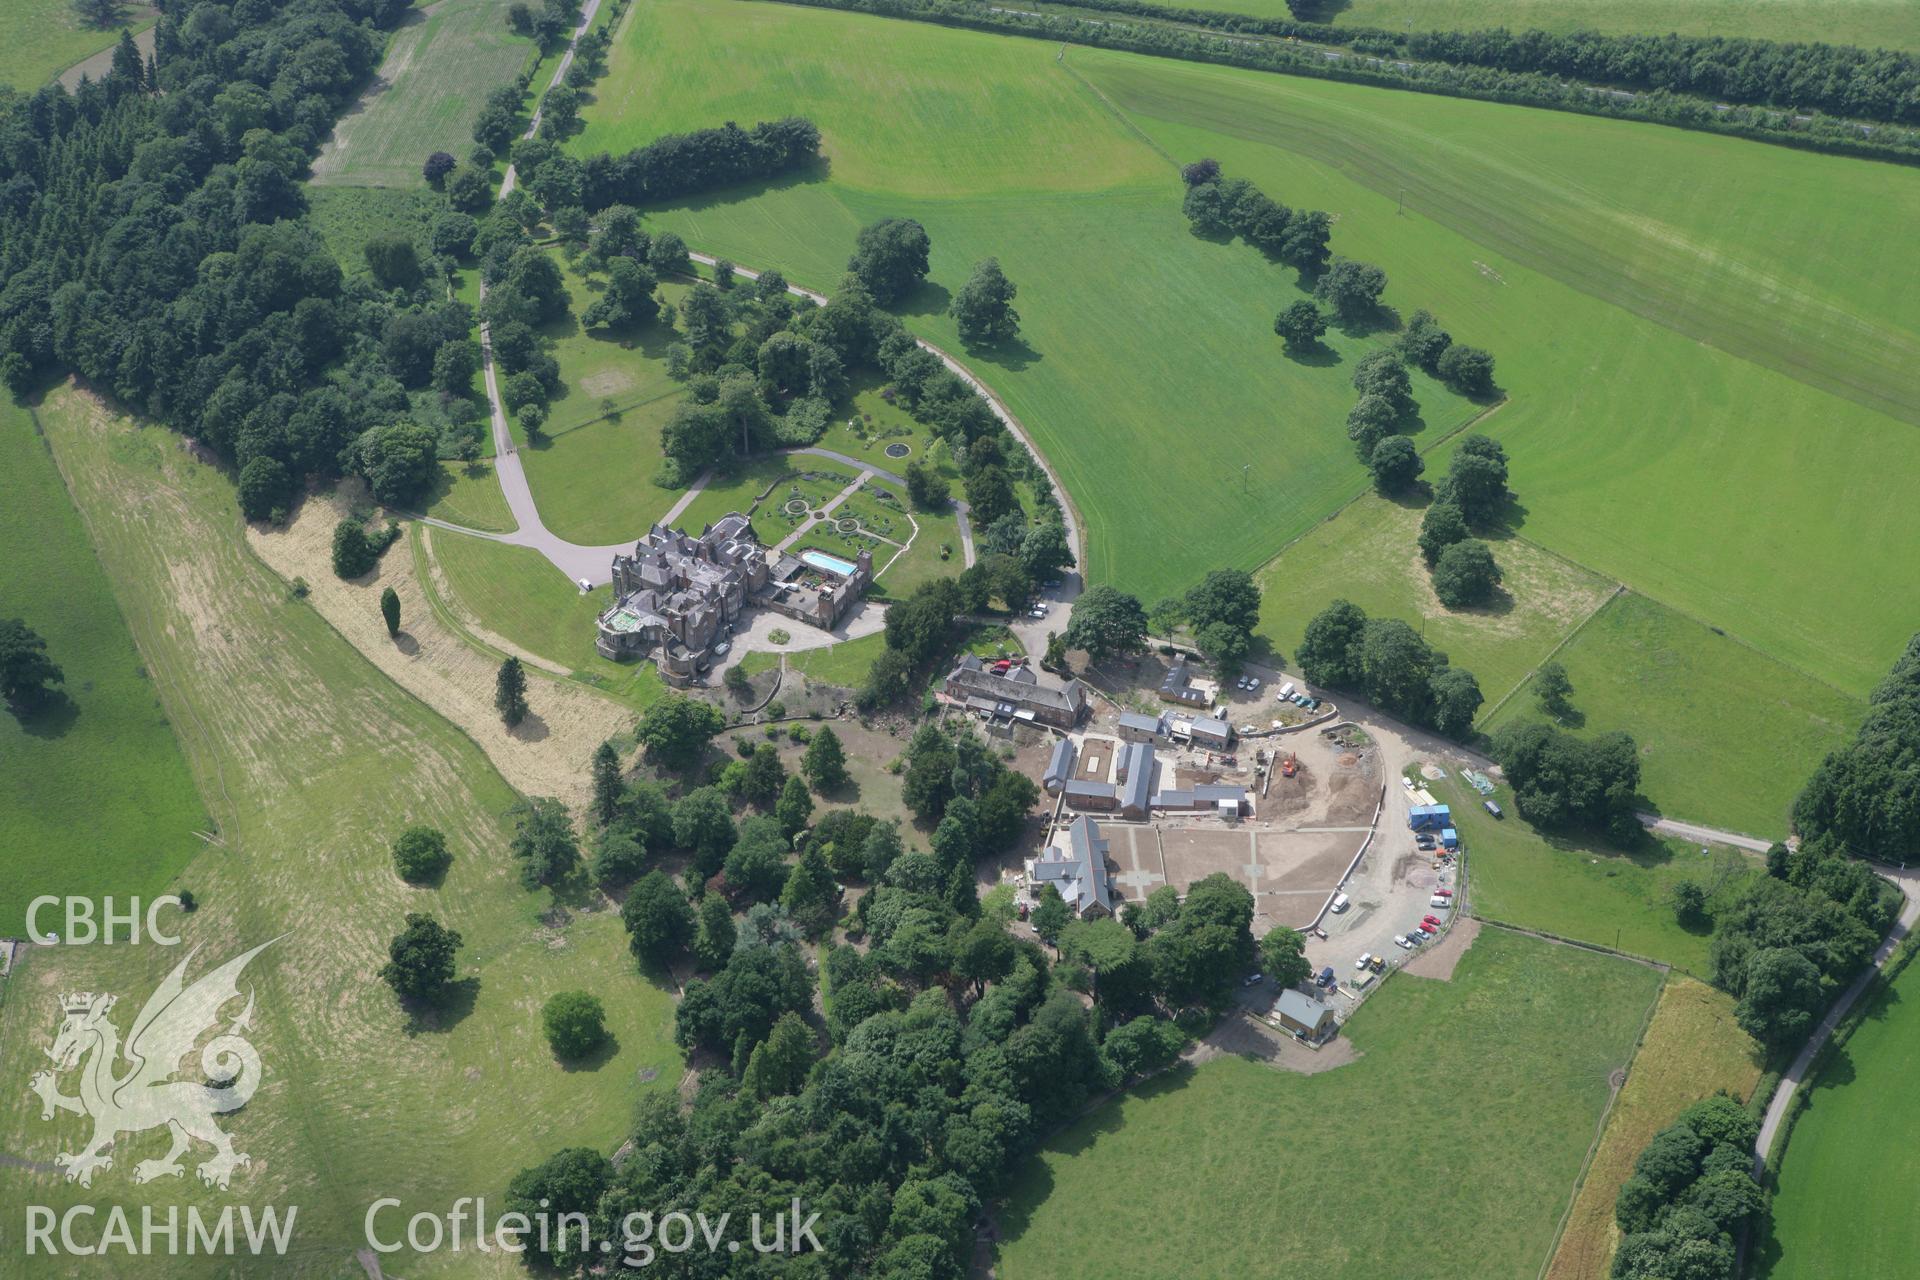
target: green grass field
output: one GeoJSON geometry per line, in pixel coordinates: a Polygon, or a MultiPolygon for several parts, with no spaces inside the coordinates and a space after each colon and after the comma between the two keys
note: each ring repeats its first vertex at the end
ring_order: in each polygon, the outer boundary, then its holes
{"type": "Polygon", "coordinates": [[[1370,1000],[1345,1031],[1361,1054],[1357,1063],[1303,1077],[1231,1057],[1151,1082],[1064,1131],[1016,1178],[999,1224],[1004,1238],[997,1273],[1009,1279],[1315,1275],[1372,1279],[1396,1275],[1532,1278],[1540,1269],[1609,1095],[1609,1074],[1625,1065],[1662,977],[1644,965],[1486,929],[1446,983],[1398,975],[1370,1000]]]}
{"type": "MultiPolygon", "coordinates": [[[[1643,597],[1629,593],[1610,601],[1555,658],[1570,673],[1582,732],[1625,730],[1642,746],[1642,792],[1665,812],[1771,839],[1787,835],[1786,816],[1794,796],[1825,755],[1848,741],[1864,712],[1863,701],[1806,676],[1643,597]]],[[[1540,715],[1530,687],[1521,689],[1487,721],[1488,731],[1540,715]]]]}
{"type": "MultiPolygon", "coordinates": [[[[88,1191],[30,1167],[78,1144],[83,1125],[71,1116],[49,1125],[24,1087],[0,1099],[0,1148],[19,1158],[0,1168],[0,1195],[9,1203],[126,1205],[137,1222],[140,1205],[299,1205],[294,1249],[245,1273],[335,1277],[353,1270],[371,1198],[392,1193],[418,1210],[481,1193],[498,1202],[512,1173],[555,1147],[584,1143],[612,1151],[641,1093],[678,1080],[670,996],[637,974],[616,913],[594,903],[522,890],[506,847],[506,810],[517,798],[469,739],[376,671],[250,553],[226,479],[190,461],[170,432],[134,429],[76,396],[65,396],[43,417],[109,575],[125,589],[128,624],[182,734],[182,745],[218,822],[221,845],[204,847],[183,874],[203,904],[184,926],[185,942],[207,948],[192,970],[278,937],[245,977],[257,996],[250,1036],[266,1063],[260,1095],[223,1125],[253,1160],[227,1193],[202,1189],[196,1178],[134,1186],[133,1160],[165,1152],[163,1134],[121,1138],[114,1165],[88,1191]],[[431,911],[464,935],[458,972],[468,984],[441,1023],[412,1029],[375,973],[406,911],[431,911]],[[606,1059],[570,1071],[554,1063],[538,1024],[541,1002],[563,988],[588,988],[604,1000],[619,1047],[606,1059]],[[387,845],[407,822],[428,822],[446,831],[456,861],[439,889],[409,889],[393,874],[387,845]]],[[[184,953],[184,947],[38,948],[11,978],[0,1016],[0,1069],[23,1082],[44,1057],[63,991],[114,991],[123,997],[120,1027],[184,953]]],[[[512,1275],[518,1264],[464,1253],[405,1259],[408,1275],[512,1275]]],[[[120,1268],[144,1276],[204,1276],[205,1259],[180,1256],[120,1268]]]]}
{"type": "MultiPolygon", "coordinates": [[[[436,529],[431,536],[431,561],[442,572],[449,597],[439,603],[452,609],[457,619],[477,618],[485,628],[515,645],[573,672],[572,677],[641,708],[652,703],[664,688],[652,663],[615,663],[594,650],[597,616],[612,604],[611,588],[606,585],[584,595],[535,550],[436,529]]],[[[413,543],[417,562],[422,549],[417,533],[413,543]]]]}
{"type": "MultiPolygon", "coordinates": [[[[47,641],[49,658],[63,669],[65,701],[22,720],[0,708],[0,848],[6,849],[6,875],[0,879],[0,937],[24,938],[27,903],[37,896],[154,897],[176,886],[174,877],[204,846],[192,833],[212,828],[153,682],[133,644],[111,586],[30,412],[9,400],[0,402],[0,546],[0,617],[20,617],[47,641]]],[[[41,928],[61,927],[48,915],[41,928]]]]}
{"type": "Polygon", "coordinates": [[[1661,962],[1700,977],[1708,977],[1710,929],[1691,931],[1677,924],[1671,905],[1672,888],[1682,881],[1698,882],[1709,891],[1709,910],[1732,899],[1747,879],[1759,872],[1757,859],[1738,850],[1717,846],[1703,857],[1699,846],[1682,840],[1648,838],[1633,850],[1620,850],[1599,839],[1539,834],[1517,814],[1510,790],[1502,785],[1492,794],[1507,816],[1496,821],[1481,808],[1481,797],[1459,778],[1428,784],[1436,798],[1450,806],[1467,853],[1470,911],[1482,918],[1600,945],[1661,962]]]}
{"type": "Polygon", "coordinates": [[[424,188],[421,165],[433,151],[447,151],[463,161],[473,144],[471,132],[489,92],[511,83],[537,54],[532,41],[512,35],[507,28],[508,0],[443,0],[414,12],[393,34],[374,82],[337,125],[312,166],[313,185],[424,188]]]}
{"type": "Polygon", "coordinates": [[[1428,640],[1477,677],[1489,708],[1531,672],[1556,644],[1606,602],[1615,585],[1520,538],[1497,540],[1492,545],[1504,576],[1500,596],[1488,607],[1454,611],[1438,603],[1416,541],[1424,505],[1389,501],[1369,494],[1291,545],[1261,572],[1262,630],[1284,656],[1298,645],[1308,621],[1336,597],[1361,605],[1371,616],[1398,618],[1423,628],[1428,640]]]}
{"type": "MultiPolygon", "coordinates": [[[[649,223],[682,233],[692,245],[830,292],[837,285],[860,224],[894,213],[924,221],[932,240],[932,283],[902,305],[907,322],[946,349],[963,350],[943,309],[976,260],[996,255],[1018,287],[1024,346],[967,356],[1034,433],[1085,515],[1091,572],[1152,598],[1184,587],[1220,562],[1251,568],[1364,484],[1341,425],[1353,398],[1346,374],[1375,340],[1332,336],[1333,355],[1309,365],[1287,359],[1271,331],[1272,315],[1296,294],[1292,275],[1243,245],[1202,242],[1186,229],[1175,168],[1065,69],[1051,45],[776,6],[670,0],[632,9],[616,42],[612,69],[575,145],[582,152],[629,147],[670,130],[801,112],[822,127],[831,175],[649,212],[649,223]]],[[[1477,408],[1423,381],[1427,439],[1467,419],[1477,408]]],[[[1409,310],[1421,301],[1394,286],[1389,300],[1409,310]]]]}
{"type": "Polygon", "coordinates": [[[1830,1052],[1809,1088],[1809,1107],[1793,1126],[1772,1199],[1771,1237],[1763,1242],[1751,1273],[1772,1280],[1808,1280],[1829,1276],[1892,1276],[1910,1274],[1920,1242],[1920,1223],[1908,1210],[1907,1188],[1920,1168],[1920,1111],[1906,1098],[1904,1082],[1920,1052],[1920,966],[1910,965],[1869,1004],[1864,1020],[1841,1048],[1830,1052]]]}
{"type": "Polygon", "coordinates": [[[421,508],[423,514],[473,529],[490,532],[510,532],[516,527],[490,460],[470,462],[442,461],[438,476],[428,492],[421,508]]]}
{"type": "Polygon", "coordinates": [[[117,42],[122,23],[137,31],[153,24],[154,10],[142,4],[123,5],[121,22],[104,31],[84,25],[68,0],[10,0],[0,7],[0,86],[10,86],[29,94],[75,64],[117,42]]]}
{"type": "MultiPolygon", "coordinates": [[[[1920,9],[1904,0],[1341,0],[1332,16],[1333,25],[1403,30],[1461,30],[1500,27],[1554,31],[1595,30],[1611,34],[1680,34],[1858,45],[1869,48],[1920,49],[1920,9]]],[[[1204,8],[1285,18],[1289,15],[1283,0],[1205,0],[1204,8]]]]}

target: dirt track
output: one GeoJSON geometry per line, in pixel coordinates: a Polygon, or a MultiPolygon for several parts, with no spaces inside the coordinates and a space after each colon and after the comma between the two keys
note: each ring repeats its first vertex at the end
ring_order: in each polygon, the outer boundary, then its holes
{"type": "Polygon", "coordinates": [[[469,734],[512,786],[526,795],[554,795],[576,807],[586,800],[588,763],[599,743],[632,727],[633,715],[616,703],[568,683],[535,678],[530,683],[531,716],[514,730],[505,728],[492,703],[497,664],[440,622],[432,611],[416,578],[410,548],[404,539],[388,550],[372,574],[351,582],[339,580],[331,570],[331,535],[340,514],[332,498],[309,498],[285,529],[249,526],[248,541],[265,562],[285,579],[304,578],[309,588],[308,602],[352,645],[389,676],[469,734]],[[379,608],[380,593],[390,585],[400,597],[402,626],[399,636],[389,638],[379,608]]]}

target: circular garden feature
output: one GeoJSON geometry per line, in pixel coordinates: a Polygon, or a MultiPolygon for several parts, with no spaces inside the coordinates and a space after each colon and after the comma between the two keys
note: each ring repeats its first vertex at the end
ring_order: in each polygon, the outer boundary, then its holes
{"type": "Polygon", "coordinates": [[[783,511],[790,516],[799,516],[807,514],[810,509],[808,502],[804,498],[796,497],[788,499],[783,505],[783,511]]]}
{"type": "Polygon", "coordinates": [[[886,445],[884,451],[887,457],[895,459],[906,458],[910,453],[910,448],[906,443],[894,442],[886,445]]]}

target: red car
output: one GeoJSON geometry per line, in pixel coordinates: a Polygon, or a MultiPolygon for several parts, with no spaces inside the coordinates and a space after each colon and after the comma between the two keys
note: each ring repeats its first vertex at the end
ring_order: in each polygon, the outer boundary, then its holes
{"type": "Polygon", "coordinates": [[[1430,935],[1437,933],[1437,925],[1428,921],[1423,921],[1419,927],[1422,933],[1430,935]]]}
{"type": "Polygon", "coordinates": [[[1433,892],[1433,896],[1445,897],[1449,898],[1454,895],[1452,889],[1441,887],[1443,888],[1436,888],[1433,892]]]}
{"type": "Polygon", "coordinates": [[[1423,923],[1429,924],[1437,926],[1441,923],[1440,919],[1435,915],[1429,914],[1423,917],[1423,923]]]}

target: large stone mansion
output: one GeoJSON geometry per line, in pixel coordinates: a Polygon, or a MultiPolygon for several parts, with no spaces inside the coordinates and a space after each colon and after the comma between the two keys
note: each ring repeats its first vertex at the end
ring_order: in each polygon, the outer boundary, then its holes
{"type": "Polygon", "coordinates": [[[611,579],[616,602],[598,617],[597,651],[612,659],[653,656],[664,678],[674,684],[690,683],[709,665],[714,647],[731,637],[744,609],[765,608],[801,623],[828,630],[835,628],[872,581],[871,552],[862,550],[853,562],[822,551],[804,549],[795,554],[771,551],[758,540],[746,516],[734,511],[707,527],[697,538],[657,523],[630,554],[615,554],[611,579]]]}

